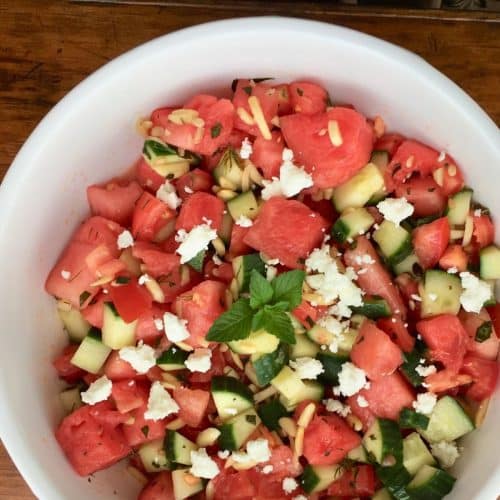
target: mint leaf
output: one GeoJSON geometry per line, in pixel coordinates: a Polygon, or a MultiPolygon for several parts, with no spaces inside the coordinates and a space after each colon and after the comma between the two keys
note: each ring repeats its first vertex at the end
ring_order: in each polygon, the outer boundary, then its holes
{"type": "Polygon", "coordinates": [[[200,273],[202,272],[203,268],[204,261],[206,256],[206,249],[202,250],[195,256],[190,260],[187,263],[191,268],[200,273]]]}
{"type": "Polygon", "coordinates": [[[273,296],[273,288],[269,282],[257,271],[254,268],[251,272],[250,285],[249,284],[250,296],[250,305],[253,309],[257,309],[262,306],[270,302],[273,296]]]}
{"type": "Polygon", "coordinates": [[[265,305],[257,314],[254,318],[254,321],[259,316],[258,325],[259,329],[263,329],[279,338],[282,341],[289,344],[295,344],[296,342],[293,325],[289,316],[280,308],[275,306],[265,305]]]}
{"type": "Polygon", "coordinates": [[[289,311],[294,309],[302,302],[302,286],[305,276],[304,270],[294,270],[283,273],[274,278],[271,283],[274,290],[274,302],[287,302],[289,306],[289,311]]]}
{"type": "Polygon", "coordinates": [[[247,338],[251,331],[252,319],[254,312],[251,308],[248,299],[243,298],[234,303],[230,309],[218,317],[212,325],[206,337],[207,340],[212,341],[225,342],[247,338]]]}

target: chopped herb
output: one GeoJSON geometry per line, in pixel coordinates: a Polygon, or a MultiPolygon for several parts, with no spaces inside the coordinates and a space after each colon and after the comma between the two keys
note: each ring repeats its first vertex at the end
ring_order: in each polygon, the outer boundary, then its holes
{"type": "Polygon", "coordinates": [[[297,86],[296,91],[299,96],[303,96],[304,93],[303,88],[302,90],[299,86],[298,88],[297,86]]]}
{"type": "Polygon", "coordinates": [[[149,431],[149,426],[146,425],[141,428],[141,431],[146,438],[148,437],[149,431]]]}
{"type": "Polygon", "coordinates": [[[217,122],[211,129],[211,136],[212,138],[216,138],[220,135],[222,128],[222,126],[220,122],[217,122]]]}
{"type": "Polygon", "coordinates": [[[492,322],[490,321],[485,321],[483,324],[478,327],[476,332],[475,339],[478,342],[483,342],[489,339],[491,335],[492,331],[492,322]]]}
{"type": "Polygon", "coordinates": [[[119,276],[115,279],[115,283],[118,284],[128,284],[130,281],[130,277],[126,276],[119,276]]]}
{"type": "Polygon", "coordinates": [[[242,89],[246,94],[250,96],[252,92],[252,87],[250,86],[244,86],[246,87],[242,87],[242,89]]]}
{"type": "Polygon", "coordinates": [[[91,295],[88,291],[85,291],[81,293],[79,297],[79,302],[80,306],[84,306],[83,305],[91,295]]]}
{"type": "Polygon", "coordinates": [[[246,415],[245,418],[248,423],[255,425],[256,423],[256,415],[246,415]]]}

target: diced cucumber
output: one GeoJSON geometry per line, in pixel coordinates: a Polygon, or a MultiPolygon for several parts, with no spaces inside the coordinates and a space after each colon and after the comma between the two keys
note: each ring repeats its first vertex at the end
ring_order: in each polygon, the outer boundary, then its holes
{"type": "Polygon", "coordinates": [[[447,216],[449,220],[450,225],[455,226],[460,226],[465,224],[466,218],[470,211],[473,191],[467,188],[466,188],[461,191],[450,197],[448,201],[447,216]]]}
{"type": "Polygon", "coordinates": [[[186,150],[181,154],[177,147],[168,144],[155,137],[148,137],[145,141],[143,148],[143,155],[148,163],[153,162],[159,159],[166,162],[172,163],[176,163],[180,161],[187,161],[189,164],[196,165],[200,163],[201,159],[198,155],[186,150]]]}
{"type": "Polygon", "coordinates": [[[200,251],[197,255],[188,261],[187,263],[191,268],[197,272],[201,273],[203,269],[204,262],[206,257],[207,252],[205,249],[200,251]]]}
{"type": "Polygon", "coordinates": [[[58,314],[63,323],[64,327],[68,334],[70,341],[78,343],[82,341],[90,330],[91,326],[83,317],[80,311],[76,309],[72,308],[68,310],[63,310],[58,308],[58,314]]]}
{"type": "Polygon", "coordinates": [[[395,265],[401,262],[412,253],[412,249],[411,236],[409,232],[401,226],[397,225],[390,221],[384,220],[373,234],[373,238],[377,243],[388,264],[395,265]]]}
{"type": "Polygon", "coordinates": [[[91,373],[96,374],[101,370],[112,349],[106,345],[101,340],[101,336],[99,330],[92,328],[83,340],[74,354],[71,360],[71,364],[91,373]]]}
{"type": "Polygon", "coordinates": [[[277,398],[261,404],[257,410],[260,418],[261,418],[262,422],[269,430],[273,431],[279,429],[279,418],[285,417],[289,414],[286,409],[281,402],[277,398]]]}
{"type": "Polygon", "coordinates": [[[348,452],[347,457],[350,460],[363,463],[368,463],[369,461],[366,451],[362,445],[357,446],[359,447],[354,448],[348,452]]]}
{"type": "Polygon", "coordinates": [[[252,254],[242,255],[233,259],[232,263],[234,275],[238,283],[241,292],[247,292],[249,288],[251,273],[254,269],[265,277],[265,264],[258,253],[254,253],[252,254]]]}
{"type": "Polygon", "coordinates": [[[198,449],[197,445],[176,431],[171,430],[167,430],[164,442],[166,457],[170,462],[178,464],[188,465],[192,464],[190,453],[198,449]]]}
{"type": "Polygon", "coordinates": [[[145,470],[150,473],[158,472],[162,470],[170,470],[173,468],[173,464],[167,459],[164,447],[163,439],[158,439],[145,444],[144,444],[139,448],[138,453],[145,470]]]}
{"type": "Polygon", "coordinates": [[[224,376],[214,376],[211,381],[211,391],[213,399],[219,415],[222,420],[229,418],[249,408],[253,408],[253,394],[249,388],[242,382],[232,377],[224,376]]]}
{"type": "Polygon", "coordinates": [[[347,208],[354,207],[352,208],[362,207],[370,200],[375,193],[384,188],[384,179],[378,167],[374,163],[369,163],[364,167],[353,177],[343,184],[335,188],[333,194],[333,202],[337,211],[341,213],[347,208]]]}
{"type": "Polygon", "coordinates": [[[412,476],[424,465],[433,465],[436,463],[432,455],[418,433],[414,432],[403,439],[403,465],[412,476]]]}
{"type": "Polygon", "coordinates": [[[400,464],[393,466],[385,466],[375,465],[376,473],[379,479],[392,497],[398,500],[411,500],[411,498],[408,494],[405,488],[411,478],[410,473],[400,464]]]}
{"type": "Polygon", "coordinates": [[[59,396],[61,404],[65,413],[66,414],[70,414],[75,410],[81,407],[83,403],[81,399],[80,388],[78,387],[74,387],[65,390],[60,393],[59,396]]]}
{"type": "Polygon", "coordinates": [[[202,478],[197,478],[191,475],[188,469],[178,469],[173,471],[172,472],[172,479],[174,494],[174,500],[183,500],[189,498],[205,489],[205,483],[202,478]],[[186,475],[190,476],[188,481],[186,475]]]}
{"type": "Polygon", "coordinates": [[[403,456],[403,444],[400,429],[395,421],[387,419],[377,418],[367,431],[363,438],[362,443],[368,454],[373,456],[374,460],[378,463],[384,465],[389,461],[389,465],[401,464],[403,456]]]}
{"type": "Polygon", "coordinates": [[[500,279],[500,249],[495,245],[491,245],[480,250],[480,277],[485,280],[491,280],[500,279]]]}
{"type": "Polygon", "coordinates": [[[445,396],[438,400],[430,416],[429,424],[426,430],[419,430],[419,433],[429,442],[433,443],[441,441],[453,441],[466,434],[474,430],[474,424],[459,403],[455,399],[450,396],[445,396]]]}
{"type": "Polygon", "coordinates": [[[485,321],[477,328],[476,332],[475,337],[474,336],[476,342],[484,342],[490,338],[492,333],[493,327],[493,325],[491,321],[485,321]]]}
{"type": "Polygon", "coordinates": [[[319,401],[323,398],[324,392],[324,386],[316,381],[310,380],[306,380],[302,382],[304,386],[293,398],[288,398],[283,395],[284,394],[280,395],[280,402],[283,404],[287,411],[293,411],[297,405],[303,401],[310,400],[315,401],[319,401]]]}
{"type": "Polygon", "coordinates": [[[319,346],[315,343],[310,340],[306,335],[296,335],[296,343],[290,346],[290,359],[295,359],[301,357],[310,357],[314,358],[319,351],[319,346]]]}
{"type": "Polygon", "coordinates": [[[241,184],[243,172],[240,162],[240,159],[234,150],[229,147],[223,154],[218,164],[213,171],[214,177],[218,184],[222,178],[223,178],[234,184],[237,190],[241,188],[241,184]]]}
{"type": "Polygon", "coordinates": [[[258,385],[262,387],[270,383],[270,382],[281,370],[289,362],[288,347],[286,344],[280,344],[275,351],[257,356],[256,357],[252,356],[252,362],[258,383],[258,385]]]}
{"type": "Polygon", "coordinates": [[[336,221],[332,227],[331,233],[334,240],[340,243],[353,239],[357,236],[364,233],[373,225],[375,221],[372,215],[363,207],[358,208],[346,209],[336,221]]]}
{"type": "Polygon", "coordinates": [[[332,333],[322,326],[316,324],[310,329],[306,333],[307,337],[314,342],[319,345],[324,345],[328,346],[336,339],[332,333]]]}
{"type": "Polygon", "coordinates": [[[363,315],[368,318],[373,319],[378,319],[384,317],[389,317],[392,313],[390,308],[386,300],[381,297],[377,296],[366,297],[366,295],[363,300],[363,306],[352,306],[351,309],[353,313],[363,315]]]}
{"type": "Polygon", "coordinates": [[[392,267],[395,274],[398,275],[405,273],[408,273],[415,277],[421,273],[421,267],[418,258],[415,253],[411,252],[407,257],[397,264],[393,265],[392,267]]]}
{"type": "Polygon", "coordinates": [[[228,248],[230,243],[233,225],[234,223],[233,219],[230,214],[226,212],[223,214],[221,226],[218,233],[219,235],[228,248]]]}
{"type": "Polygon", "coordinates": [[[274,377],[271,381],[272,386],[289,401],[295,400],[305,388],[304,381],[288,366],[284,366],[275,378],[274,377]]]}
{"type": "Polygon", "coordinates": [[[400,412],[399,419],[399,424],[402,429],[427,429],[429,422],[429,417],[412,409],[406,408],[402,408],[400,412]]]}
{"type": "Polygon", "coordinates": [[[225,422],[219,429],[221,433],[218,439],[218,444],[220,449],[233,451],[238,450],[255,430],[261,422],[256,410],[252,408],[245,411],[236,416],[233,417],[225,422]]]}
{"type": "Polygon", "coordinates": [[[240,216],[248,217],[250,219],[255,219],[258,213],[259,207],[255,196],[252,191],[247,191],[226,202],[228,210],[234,221],[237,221],[240,216]]]}
{"type": "Polygon", "coordinates": [[[376,165],[383,172],[387,167],[389,163],[389,154],[387,151],[383,150],[374,150],[371,155],[370,162],[376,165]]]}
{"type": "Polygon", "coordinates": [[[410,353],[403,352],[404,363],[402,364],[400,368],[403,373],[410,383],[415,387],[420,387],[423,381],[423,377],[416,371],[416,367],[420,364],[420,359],[424,356],[426,347],[423,342],[417,340],[414,348],[410,353]]]}
{"type": "Polygon", "coordinates": [[[450,474],[440,469],[425,464],[416,474],[407,486],[406,489],[412,500],[440,500],[450,492],[454,486],[455,480],[450,474]]]}
{"type": "Polygon", "coordinates": [[[109,347],[116,350],[126,346],[130,346],[135,344],[135,333],[137,322],[137,320],[127,324],[120,316],[112,303],[105,302],[104,305],[102,333],[102,342],[109,347]]]}
{"type": "MultiPolygon", "coordinates": [[[[349,353],[354,345],[358,334],[358,330],[353,328],[349,328],[349,329],[343,332],[341,338],[338,342],[338,353],[349,353]]],[[[351,321],[352,323],[352,318],[351,321]]]]}
{"type": "Polygon", "coordinates": [[[383,488],[376,491],[371,500],[392,500],[393,498],[392,496],[386,488],[383,488]]]}
{"type": "Polygon", "coordinates": [[[227,342],[232,351],[244,355],[270,353],[276,350],[279,344],[279,340],[276,336],[271,334],[264,330],[260,330],[250,333],[249,337],[241,340],[227,342]]]}
{"type": "Polygon", "coordinates": [[[188,357],[188,353],[177,347],[173,346],[166,351],[161,354],[157,359],[157,364],[162,370],[167,371],[173,371],[183,369],[185,368],[185,361],[188,357]]]}
{"type": "Polygon", "coordinates": [[[421,306],[421,311],[422,317],[427,317],[447,313],[457,315],[460,309],[460,298],[462,291],[461,282],[458,276],[439,270],[427,270],[425,273],[422,289],[420,294],[422,299],[421,306]]]}
{"type": "Polygon", "coordinates": [[[319,378],[326,383],[330,384],[335,386],[339,384],[338,375],[342,369],[342,365],[349,360],[349,356],[342,354],[337,354],[322,352],[318,352],[317,358],[323,365],[324,372],[320,374],[319,378]]]}
{"type": "Polygon", "coordinates": [[[321,491],[327,488],[336,480],[339,479],[344,472],[342,466],[338,465],[307,465],[301,477],[301,485],[305,492],[310,494],[321,491]]]}

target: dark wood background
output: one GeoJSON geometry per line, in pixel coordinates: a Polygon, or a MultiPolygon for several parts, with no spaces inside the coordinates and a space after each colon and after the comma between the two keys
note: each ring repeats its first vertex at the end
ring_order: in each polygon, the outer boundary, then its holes
{"type": "MultiPolygon", "coordinates": [[[[160,35],[191,25],[218,19],[256,15],[286,15],[320,20],[360,30],[400,45],[419,54],[462,87],[486,110],[496,123],[500,125],[500,19],[498,15],[479,12],[352,7],[342,6],[327,2],[296,2],[244,0],[230,2],[213,0],[187,1],[133,1],[123,2],[100,1],[0,0],[0,180],[4,175],[18,150],[38,122],[57,101],[86,76],[116,56],[137,45],[160,35]]],[[[33,499],[32,495],[0,444],[0,497],[7,499],[33,499]]]]}

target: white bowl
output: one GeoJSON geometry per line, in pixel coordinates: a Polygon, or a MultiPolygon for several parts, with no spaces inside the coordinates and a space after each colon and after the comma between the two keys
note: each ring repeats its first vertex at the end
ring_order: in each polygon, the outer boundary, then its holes
{"type": "MultiPolygon", "coordinates": [[[[74,474],[52,435],[61,415],[58,403],[58,384],[50,361],[66,341],[56,316],[54,301],[43,290],[44,279],[78,222],[87,212],[85,186],[109,178],[133,163],[143,143],[135,131],[135,119],[161,104],[178,103],[200,91],[227,89],[233,78],[273,76],[285,81],[300,78],[316,79],[329,89],[334,100],[354,103],[363,113],[382,115],[389,127],[451,153],[465,170],[468,183],[475,188],[480,201],[491,208],[494,214],[500,213],[500,199],[497,186],[500,149],[499,133],[494,123],[462,90],[414,54],[367,35],[336,26],[286,18],[254,18],[217,22],[194,27],[156,39],[114,60],[81,83],[60,102],[39,125],[18,154],[0,189],[0,256],[2,283],[0,292],[2,348],[0,352],[0,437],[36,496],[43,499],[134,498],[139,487],[120,467],[97,474],[90,483],[74,474]]],[[[454,500],[493,499],[500,491],[500,470],[498,454],[500,399],[496,394],[483,428],[465,439],[463,457],[455,469],[459,479],[453,492],[454,500]]]]}

